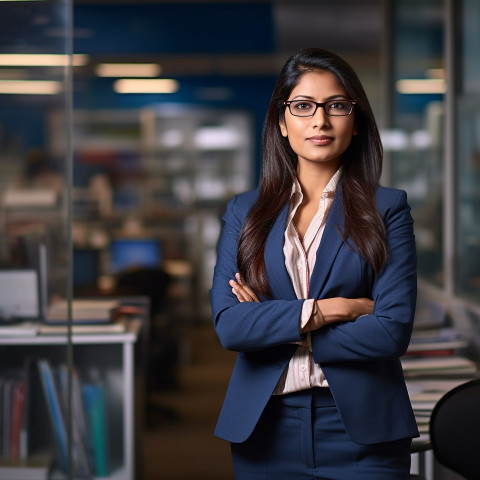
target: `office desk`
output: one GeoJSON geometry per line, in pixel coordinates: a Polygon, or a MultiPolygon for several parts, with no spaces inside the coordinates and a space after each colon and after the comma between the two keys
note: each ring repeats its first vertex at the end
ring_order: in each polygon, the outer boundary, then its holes
{"type": "Polygon", "coordinates": [[[419,475],[426,480],[433,480],[433,467],[434,459],[432,447],[429,436],[424,434],[417,438],[413,439],[411,449],[411,473],[419,475]]]}

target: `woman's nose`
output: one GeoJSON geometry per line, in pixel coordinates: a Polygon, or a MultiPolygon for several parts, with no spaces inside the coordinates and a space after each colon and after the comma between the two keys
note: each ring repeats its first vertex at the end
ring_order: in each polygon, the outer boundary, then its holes
{"type": "Polygon", "coordinates": [[[314,122],[315,126],[321,127],[329,124],[329,117],[323,107],[318,107],[313,117],[314,122]]]}

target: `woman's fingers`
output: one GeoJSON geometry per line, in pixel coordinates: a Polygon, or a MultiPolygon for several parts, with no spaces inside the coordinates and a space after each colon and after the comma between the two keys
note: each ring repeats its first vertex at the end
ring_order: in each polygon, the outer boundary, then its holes
{"type": "Polygon", "coordinates": [[[252,299],[251,301],[256,301],[254,302],[260,303],[260,301],[258,297],[254,291],[247,285],[244,283],[239,273],[236,273],[235,277],[236,277],[238,283],[243,289],[248,296],[248,297],[252,299]]]}
{"type": "Polygon", "coordinates": [[[237,298],[239,302],[244,302],[249,300],[245,298],[245,294],[241,287],[238,283],[233,280],[230,280],[229,283],[232,288],[232,292],[237,298]]]}
{"type": "Polygon", "coordinates": [[[257,296],[242,280],[238,273],[236,275],[236,281],[232,279],[229,283],[232,288],[232,291],[240,302],[254,302],[261,303],[257,296]]]}

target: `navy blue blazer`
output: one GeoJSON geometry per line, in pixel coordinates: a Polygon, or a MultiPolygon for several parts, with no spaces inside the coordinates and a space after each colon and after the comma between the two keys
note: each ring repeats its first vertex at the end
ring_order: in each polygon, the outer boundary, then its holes
{"type": "MultiPolygon", "coordinates": [[[[311,275],[310,298],[319,299],[337,297],[355,298],[366,297],[374,300],[374,312],[355,321],[334,323],[312,332],[313,358],[322,367],[345,427],[352,440],[360,444],[370,444],[417,436],[418,432],[406,387],[399,357],[406,351],[412,331],[417,291],[415,242],[411,215],[405,192],[379,187],[376,195],[377,207],[386,227],[389,258],[376,277],[371,265],[343,240],[339,232],[343,227],[343,209],[340,192],[335,196],[318,251],[315,267],[311,275]]],[[[223,348],[239,352],[214,434],[231,442],[243,442],[250,436],[297,346],[293,342],[301,341],[299,321],[304,300],[297,298],[285,265],[283,247],[288,205],[280,213],[267,239],[265,251],[266,271],[273,298],[261,298],[261,303],[249,302],[239,303],[228,283],[238,271],[236,261],[238,237],[243,223],[258,194],[256,190],[234,197],[227,206],[210,295],[215,329],[223,348]]]]}

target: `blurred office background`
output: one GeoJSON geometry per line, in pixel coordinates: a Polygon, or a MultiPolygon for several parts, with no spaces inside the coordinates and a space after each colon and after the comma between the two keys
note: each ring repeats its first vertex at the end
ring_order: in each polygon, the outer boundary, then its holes
{"type": "MultiPolygon", "coordinates": [[[[297,49],[313,45],[335,51],[352,64],[364,84],[381,129],[385,152],[383,184],[407,190],[415,221],[419,267],[420,294],[458,313],[449,317],[470,335],[474,348],[479,346],[480,262],[480,58],[480,4],[475,0],[242,0],[182,1],[76,0],[0,1],[0,267],[8,269],[38,265],[38,244],[45,247],[44,310],[52,298],[97,297],[112,295],[146,295],[151,302],[148,332],[137,348],[149,350],[144,365],[145,398],[135,404],[146,416],[136,433],[135,467],[138,479],[231,479],[228,446],[210,436],[235,356],[220,349],[212,331],[208,297],[223,209],[230,196],[254,187],[258,181],[262,124],[276,77],[284,61],[297,49]],[[132,278],[133,269],[144,276],[132,278]]],[[[439,470],[435,478],[455,478],[439,470]]],[[[71,352],[67,339],[63,356],[71,352]]]]}

